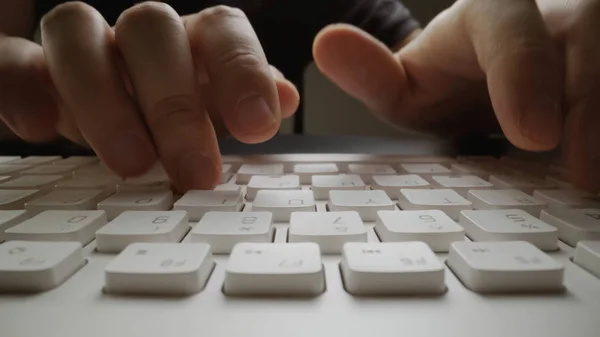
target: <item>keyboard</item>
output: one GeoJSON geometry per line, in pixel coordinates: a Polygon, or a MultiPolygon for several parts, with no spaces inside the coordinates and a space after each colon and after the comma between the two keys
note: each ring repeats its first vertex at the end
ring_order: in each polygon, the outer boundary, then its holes
{"type": "Polygon", "coordinates": [[[335,153],[305,154],[225,155],[221,183],[213,190],[195,190],[175,194],[160,164],[141,177],[120,180],[95,157],[0,156],[0,329],[6,337],[195,336],[462,336],[490,336],[600,337],[600,198],[570,186],[563,168],[553,163],[500,156],[431,156],[335,153]]]}

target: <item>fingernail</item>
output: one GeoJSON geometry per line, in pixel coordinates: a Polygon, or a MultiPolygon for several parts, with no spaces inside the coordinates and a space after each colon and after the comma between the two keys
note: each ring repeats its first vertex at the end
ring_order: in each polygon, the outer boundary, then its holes
{"type": "Polygon", "coordinates": [[[216,182],[216,167],[214,161],[203,154],[192,154],[184,156],[180,161],[179,160],[177,182],[179,186],[178,187],[183,190],[196,189],[213,189],[216,182]]]}
{"type": "Polygon", "coordinates": [[[241,100],[238,104],[236,110],[237,116],[238,128],[249,133],[255,133],[267,129],[276,122],[273,113],[264,99],[258,95],[252,95],[241,100]]]}
{"type": "Polygon", "coordinates": [[[131,175],[140,174],[149,167],[154,158],[154,152],[139,135],[131,132],[128,132],[115,137],[110,146],[108,154],[111,156],[121,171],[127,175],[131,175]]]}

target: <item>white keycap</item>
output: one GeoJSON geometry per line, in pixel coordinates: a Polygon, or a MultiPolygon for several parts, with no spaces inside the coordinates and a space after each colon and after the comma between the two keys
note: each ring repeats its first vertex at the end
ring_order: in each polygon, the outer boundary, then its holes
{"type": "Polygon", "coordinates": [[[102,190],[86,190],[82,189],[78,190],[72,189],[58,189],[25,203],[25,209],[32,214],[37,214],[47,210],[95,210],[97,207],[97,203],[109,195],[102,190]]]}
{"type": "Polygon", "coordinates": [[[490,176],[489,181],[493,184],[500,189],[517,189],[522,191],[528,194],[533,194],[534,190],[543,189],[553,189],[557,186],[551,183],[551,182],[533,177],[509,175],[494,174],[490,176]]]}
{"type": "Polygon", "coordinates": [[[14,160],[9,162],[12,166],[12,164],[21,165],[38,165],[51,163],[56,162],[62,160],[62,157],[58,156],[31,156],[20,159],[14,160]]]}
{"type": "Polygon", "coordinates": [[[490,173],[487,169],[482,166],[478,165],[463,163],[456,163],[451,165],[451,169],[453,173],[467,175],[474,175],[479,177],[485,180],[489,180],[490,173]]]}
{"type": "Polygon", "coordinates": [[[377,211],[386,210],[395,210],[396,208],[394,203],[384,191],[380,190],[347,191],[332,190],[327,204],[328,210],[333,212],[340,211],[357,211],[364,222],[365,221],[375,221],[377,215],[377,211]]]}
{"type": "Polygon", "coordinates": [[[535,190],[533,196],[542,201],[547,203],[549,208],[600,208],[600,197],[594,195],[583,191],[553,189],[551,190],[535,190]]]}
{"type": "Polygon", "coordinates": [[[506,241],[504,242],[456,242],[452,244],[447,263],[453,271],[466,287],[476,292],[526,292],[549,291],[559,291],[563,289],[564,266],[559,263],[530,243],[522,241],[506,241]]]}
{"type": "Polygon", "coordinates": [[[434,252],[448,252],[452,242],[459,241],[464,241],[465,230],[441,210],[426,210],[424,211],[379,211],[375,226],[375,230],[377,234],[382,242],[403,242],[420,241],[426,243],[434,252]]]}
{"type": "Polygon", "coordinates": [[[211,245],[213,252],[217,254],[226,253],[230,253],[233,248],[237,243],[244,242],[252,242],[261,243],[272,242],[275,231],[272,221],[272,214],[269,212],[207,212],[198,223],[194,225],[188,236],[186,238],[185,242],[205,242],[211,245]]]}
{"type": "Polygon", "coordinates": [[[402,210],[426,210],[437,209],[443,211],[453,220],[458,220],[460,211],[465,210],[472,209],[472,203],[451,189],[401,189],[398,204],[402,210]]]}
{"type": "Polygon", "coordinates": [[[532,243],[540,249],[546,251],[552,251],[558,249],[558,232],[556,228],[542,221],[528,213],[519,209],[514,209],[510,210],[478,210],[462,211],[459,223],[465,230],[468,237],[474,241],[526,241],[532,243]]]}
{"type": "Polygon", "coordinates": [[[86,264],[80,243],[74,242],[44,242],[22,241],[11,241],[0,245],[0,292],[37,292],[50,290],[59,286],[86,264]]]}
{"type": "Polygon", "coordinates": [[[401,164],[399,166],[400,171],[407,174],[416,174],[425,176],[436,175],[449,174],[453,172],[447,168],[447,167],[441,164],[437,163],[418,164],[416,163],[407,163],[401,164]]]}
{"type": "Polygon", "coordinates": [[[368,183],[372,183],[373,179],[372,180],[373,175],[393,175],[397,174],[396,170],[389,165],[385,164],[348,164],[348,174],[356,174],[360,176],[362,180],[368,183]]]}
{"type": "Polygon", "coordinates": [[[99,159],[97,157],[93,156],[71,156],[69,157],[64,159],[60,161],[59,160],[60,165],[74,165],[80,167],[86,165],[98,163],[99,159]]]}
{"type": "Polygon", "coordinates": [[[222,166],[222,170],[220,183],[223,184],[227,183],[231,178],[233,176],[232,169],[232,165],[230,164],[223,164],[222,166]]]}
{"type": "Polygon", "coordinates": [[[273,215],[273,221],[289,221],[291,212],[312,212],[316,211],[316,205],[312,191],[306,190],[287,190],[283,191],[267,190],[259,190],[252,205],[252,211],[262,211],[271,212],[273,215]]]}
{"type": "Polygon", "coordinates": [[[313,242],[318,244],[322,253],[333,253],[337,254],[341,253],[344,243],[349,242],[367,242],[367,231],[358,212],[354,211],[348,211],[344,212],[317,212],[313,213],[305,212],[300,212],[292,213],[288,233],[288,241],[293,243],[298,242],[313,242]]]}
{"type": "Polygon", "coordinates": [[[234,190],[192,190],[188,191],[178,200],[174,203],[173,210],[183,210],[187,212],[190,221],[199,221],[206,212],[213,211],[218,211],[237,212],[241,211],[244,206],[243,195],[240,189],[234,190]]]}
{"type": "Polygon", "coordinates": [[[431,176],[430,180],[431,178],[433,188],[446,189],[452,189],[462,196],[466,198],[469,190],[478,189],[490,189],[494,188],[494,185],[483,179],[477,176],[473,175],[448,175],[446,176],[431,176]]]}
{"type": "Polygon", "coordinates": [[[22,158],[19,156],[0,156],[0,163],[2,164],[4,164],[17,160],[22,158]]]}
{"type": "Polygon", "coordinates": [[[98,203],[98,210],[104,210],[109,220],[113,219],[123,212],[128,210],[151,211],[155,211],[170,210],[173,205],[173,191],[120,191],[98,203]]]}
{"type": "Polygon", "coordinates": [[[49,211],[45,211],[6,230],[5,235],[6,240],[51,241],[77,241],[82,245],[86,245],[94,239],[94,235],[96,231],[107,223],[106,214],[102,211],[68,211],[53,210],[49,211]]]}
{"type": "Polygon", "coordinates": [[[247,186],[247,190],[246,197],[248,200],[252,200],[256,197],[256,193],[260,190],[297,190],[301,189],[298,175],[282,175],[274,176],[258,175],[252,177],[249,182],[247,186]]]}
{"type": "Polygon", "coordinates": [[[317,200],[327,200],[329,197],[329,192],[332,190],[366,190],[366,185],[359,175],[352,175],[315,175],[312,177],[311,188],[317,200]]]}
{"type": "Polygon", "coordinates": [[[29,190],[4,190],[0,189],[0,210],[13,210],[24,209],[24,205],[27,201],[31,200],[41,193],[40,191],[35,189],[29,190]]]}
{"type": "Polygon", "coordinates": [[[237,173],[237,178],[236,180],[238,184],[247,184],[252,176],[257,175],[284,175],[284,164],[242,164],[237,173]]]}
{"type": "Polygon", "coordinates": [[[227,264],[224,286],[225,294],[233,296],[256,295],[317,296],[325,290],[325,281],[319,246],[314,243],[240,243],[234,247],[227,264]]]}
{"type": "Polygon", "coordinates": [[[558,229],[559,239],[572,246],[576,246],[579,241],[589,240],[600,240],[600,209],[551,209],[543,210],[540,217],[541,220],[558,229]]]}
{"type": "Polygon", "coordinates": [[[75,165],[66,165],[44,164],[42,165],[36,166],[26,170],[22,171],[22,174],[35,175],[72,175],[75,170],[77,166],[75,165]]]}
{"type": "Polygon", "coordinates": [[[29,218],[31,216],[24,210],[0,210],[0,242],[4,241],[4,231],[9,228],[22,222],[29,218]]]}
{"type": "Polygon", "coordinates": [[[69,177],[61,175],[24,175],[2,183],[0,183],[0,189],[4,189],[25,190],[35,189],[43,191],[47,191],[53,189],[56,183],[69,177]]]}
{"type": "Polygon", "coordinates": [[[398,199],[400,195],[400,188],[427,189],[431,188],[431,184],[418,175],[412,174],[408,175],[374,175],[372,179],[371,189],[376,190],[382,190],[386,192],[391,199],[398,199]]]}
{"type": "Polygon", "coordinates": [[[107,266],[105,270],[105,284],[104,291],[113,294],[145,294],[168,295],[190,295],[200,292],[204,287],[215,265],[210,246],[203,243],[133,243],[126,248],[113,260],[107,266]]]}
{"type": "Polygon", "coordinates": [[[574,188],[573,186],[566,175],[568,173],[563,173],[559,174],[552,174],[546,175],[546,180],[552,184],[556,185],[558,189],[569,190],[574,188]]]}
{"type": "Polygon", "coordinates": [[[171,184],[169,178],[166,174],[147,174],[142,176],[133,178],[125,179],[125,181],[120,182],[117,186],[117,191],[162,191],[171,189],[171,184]]]}
{"type": "Polygon", "coordinates": [[[489,209],[521,209],[536,217],[539,217],[541,210],[547,207],[546,203],[521,191],[512,189],[514,190],[470,190],[467,199],[473,203],[473,209],[480,209],[484,210],[489,209]]]}
{"type": "Polygon", "coordinates": [[[104,174],[98,174],[94,175],[77,175],[70,179],[58,182],[56,185],[56,189],[103,189],[108,193],[112,193],[116,191],[117,184],[121,181],[118,177],[104,174]]]}
{"type": "Polygon", "coordinates": [[[320,164],[295,164],[293,168],[293,174],[298,175],[300,179],[300,184],[310,184],[312,181],[312,175],[339,175],[339,170],[337,165],[333,163],[322,163],[320,164]]]}
{"type": "Polygon", "coordinates": [[[580,241],[577,245],[575,251],[573,259],[574,263],[580,266],[600,279],[600,241],[580,241]]]}
{"type": "Polygon", "coordinates": [[[154,242],[175,243],[181,241],[189,229],[189,223],[186,211],[125,211],[107,224],[99,229],[95,234],[96,242],[96,248],[99,252],[116,253],[120,252],[128,245],[132,243],[154,242]]]}
{"type": "Polygon", "coordinates": [[[3,164],[1,165],[0,166],[0,175],[5,176],[7,175],[14,176],[20,175],[22,171],[24,171],[30,168],[32,166],[28,165],[15,165],[3,164]]]}
{"type": "Polygon", "coordinates": [[[444,267],[425,243],[419,242],[403,242],[401,243],[347,243],[343,248],[341,267],[342,274],[346,290],[350,293],[357,295],[375,295],[426,294],[437,295],[446,291],[444,267]]]}
{"type": "Polygon", "coordinates": [[[75,171],[74,175],[77,176],[87,176],[102,175],[106,175],[116,177],[105,165],[99,164],[95,164],[97,165],[88,165],[80,168],[75,171]]]}

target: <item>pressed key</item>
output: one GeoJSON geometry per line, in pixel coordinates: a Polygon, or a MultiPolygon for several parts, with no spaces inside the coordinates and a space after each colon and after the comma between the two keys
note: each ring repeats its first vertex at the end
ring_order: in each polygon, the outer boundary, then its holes
{"type": "Polygon", "coordinates": [[[340,171],[339,170],[337,165],[333,163],[318,163],[316,164],[295,164],[293,168],[293,174],[298,175],[300,180],[300,184],[310,184],[312,181],[312,175],[338,175],[340,171]]]}
{"type": "Polygon", "coordinates": [[[96,231],[95,235],[96,241],[96,248],[99,252],[118,253],[131,243],[154,242],[176,243],[181,241],[189,229],[189,223],[186,211],[125,211],[118,216],[113,220],[96,231]]]}
{"type": "Polygon", "coordinates": [[[594,195],[590,193],[582,191],[553,189],[551,190],[535,190],[533,196],[542,201],[547,203],[549,208],[600,208],[600,197],[594,195]]]}
{"type": "Polygon", "coordinates": [[[257,175],[284,175],[284,164],[243,164],[237,172],[237,176],[236,180],[238,184],[248,184],[252,176],[257,175]]]}
{"type": "Polygon", "coordinates": [[[184,242],[204,242],[208,243],[215,254],[229,253],[237,243],[244,242],[250,242],[261,243],[272,242],[275,231],[273,225],[272,214],[269,212],[207,212],[197,224],[195,224],[184,242]]]}
{"type": "Polygon", "coordinates": [[[67,165],[59,164],[61,165],[53,164],[44,164],[42,165],[36,166],[26,170],[22,171],[22,174],[27,175],[72,175],[77,167],[76,165],[67,165]]]}
{"type": "Polygon", "coordinates": [[[45,242],[23,241],[11,241],[0,245],[0,291],[5,292],[37,292],[51,290],[62,284],[86,263],[80,243],[74,242],[45,242]]]}
{"type": "Polygon", "coordinates": [[[357,211],[362,219],[365,221],[374,221],[377,216],[377,211],[386,210],[395,210],[396,208],[394,203],[384,191],[378,190],[350,191],[331,190],[329,200],[327,206],[329,211],[357,211]]]}
{"type": "Polygon", "coordinates": [[[348,174],[356,174],[360,176],[362,180],[368,183],[372,183],[373,179],[371,178],[375,175],[393,175],[397,174],[396,170],[389,165],[385,164],[348,164],[348,174]]]}
{"type": "Polygon", "coordinates": [[[559,239],[568,244],[575,247],[578,242],[586,240],[600,240],[600,209],[548,209],[542,211],[540,219],[553,227],[557,228],[559,239]]]}
{"type": "Polygon", "coordinates": [[[553,189],[557,186],[551,183],[551,182],[533,177],[526,176],[504,175],[498,174],[494,174],[490,176],[489,182],[493,184],[500,189],[517,189],[522,191],[528,194],[533,194],[534,190],[543,189],[553,189]]]}
{"type": "Polygon", "coordinates": [[[529,242],[519,241],[507,241],[503,242],[453,242],[447,262],[449,266],[466,287],[476,292],[488,293],[499,292],[524,292],[557,291],[563,290],[564,266],[559,263],[529,242]]]}
{"type": "Polygon", "coordinates": [[[115,193],[117,184],[122,180],[118,177],[104,174],[98,174],[96,175],[79,175],[67,180],[61,181],[56,184],[56,189],[102,189],[109,193],[115,193]]]}
{"type": "Polygon", "coordinates": [[[0,189],[4,189],[25,190],[35,189],[40,190],[45,192],[54,188],[55,184],[62,180],[69,178],[67,176],[59,175],[24,175],[2,183],[0,183],[0,189]]]}
{"type": "Polygon", "coordinates": [[[69,211],[52,210],[45,211],[6,230],[5,235],[6,240],[53,241],[77,241],[82,245],[86,245],[94,239],[94,235],[96,231],[107,223],[106,214],[102,211],[69,211]]]}
{"type": "Polygon", "coordinates": [[[232,165],[230,164],[223,164],[222,166],[222,170],[220,183],[223,184],[227,183],[231,178],[233,176],[232,169],[232,165]]]}
{"type": "Polygon", "coordinates": [[[318,212],[313,213],[305,212],[296,212],[291,214],[290,224],[288,232],[288,242],[313,242],[318,244],[322,253],[341,253],[342,247],[346,242],[367,242],[367,232],[359,213],[354,211],[340,212],[318,212]]]}
{"type": "Polygon", "coordinates": [[[474,241],[526,241],[531,243],[540,249],[546,251],[552,251],[558,249],[558,232],[556,228],[542,221],[528,213],[519,209],[513,209],[511,210],[469,210],[461,212],[460,220],[460,224],[465,230],[469,238],[474,241]]]}
{"type": "Polygon", "coordinates": [[[314,243],[239,243],[233,249],[226,266],[224,288],[225,294],[232,296],[280,295],[295,296],[317,296],[325,290],[325,281],[319,246],[314,243]]]}
{"type": "Polygon", "coordinates": [[[425,190],[411,189],[401,189],[398,204],[402,210],[426,210],[437,209],[446,213],[452,220],[458,220],[460,211],[465,210],[472,209],[472,203],[451,189],[429,189],[425,190]]]}
{"type": "Polygon", "coordinates": [[[22,222],[29,218],[31,216],[24,210],[0,210],[0,242],[4,241],[4,231],[9,228],[22,222]]]}
{"type": "Polygon", "coordinates": [[[187,212],[190,221],[199,221],[206,212],[215,211],[240,212],[244,206],[243,195],[240,188],[236,188],[232,190],[192,190],[188,191],[178,200],[174,203],[173,210],[183,210],[187,212]]]}
{"type": "Polygon", "coordinates": [[[144,294],[167,295],[190,295],[200,292],[204,287],[215,265],[212,255],[210,245],[203,243],[133,243],[126,248],[115,258],[109,263],[105,270],[105,284],[104,291],[113,294],[144,294]]]}
{"type": "Polygon", "coordinates": [[[273,221],[289,221],[291,212],[312,212],[316,211],[316,205],[312,191],[306,190],[259,190],[252,205],[252,211],[265,211],[273,213],[273,221]]]}
{"type": "Polygon", "coordinates": [[[4,190],[0,189],[0,210],[13,210],[24,209],[24,206],[27,201],[31,200],[35,197],[40,194],[40,191],[35,189],[27,190],[4,190]]]}
{"type": "Polygon", "coordinates": [[[152,173],[154,174],[148,174],[138,177],[126,179],[117,185],[117,190],[122,191],[155,191],[170,190],[171,184],[168,176],[165,174],[152,173]]]}
{"type": "Polygon", "coordinates": [[[342,254],[341,269],[345,287],[349,293],[357,295],[411,295],[418,294],[437,295],[446,291],[444,266],[439,261],[430,248],[423,242],[399,242],[397,243],[348,243],[344,245],[342,254]]]}
{"type": "Polygon", "coordinates": [[[574,263],[578,265],[591,273],[600,279],[600,241],[580,241],[577,245],[575,251],[573,259],[574,263]]]}
{"type": "Polygon", "coordinates": [[[446,174],[450,174],[453,172],[445,166],[441,164],[437,163],[424,163],[422,164],[412,163],[399,164],[399,170],[404,173],[409,174],[416,174],[426,176],[446,174]]]}
{"type": "Polygon", "coordinates": [[[366,190],[366,185],[359,175],[351,174],[344,174],[342,175],[314,175],[312,178],[312,184],[311,188],[314,193],[315,198],[318,200],[327,200],[329,197],[329,192],[332,190],[366,190]]]}
{"type": "Polygon", "coordinates": [[[92,189],[88,190],[82,189],[58,189],[25,203],[25,209],[32,214],[37,214],[47,210],[95,210],[97,207],[97,203],[109,195],[109,194],[102,190],[98,189],[92,189]]]}
{"type": "Polygon", "coordinates": [[[536,217],[539,217],[541,210],[547,207],[546,203],[521,191],[512,189],[507,190],[503,189],[503,190],[470,190],[467,198],[473,203],[473,209],[480,209],[484,210],[489,209],[521,209],[536,217]]]}
{"type": "Polygon", "coordinates": [[[383,190],[391,198],[398,199],[400,195],[400,188],[427,189],[431,188],[431,184],[418,175],[412,174],[407,175],[373,175],[372,180],[371,189],[376,190],[383,190]]]}
{"type": "Polygon", "coordinates": [[[489,189],[494,188],[494,185],[483,179],[477,176],[473,175],[449,175],[445,176],[431,176],[433,188],[444,189],[452,189],[456,192],[462,196],[466,198],[469,190],[476,189],[489,189]]]}
{"type": "Polygon", "coordinates": [[[173,191],[119,191],[106,199],[98,203],[98,209],[105,211],[109,220],[113,219],[123,212],[128,210],[153,211],[170,210],[173,204],[173,191]]]}
{"type": "Polygon", "coordinates": [[[247,186],[247,190],[246,197],[248,200],[252,200],[256,197],[256,193],[260,190],[301,190],[299,178],[297,175],[280,175],[270,176],[262,175],[252,176],[247,186]]]}
{"type": "Polygon", "coordinates": [[[465,230],[460,226],[445,213],[439,210],[426,210],[422,211],[379,211],[375,226],[375,231],[382,242],[401,242],[420,241],[426,243],[434,252],[448,252],[452,242],[464,240],[465,230]]]}

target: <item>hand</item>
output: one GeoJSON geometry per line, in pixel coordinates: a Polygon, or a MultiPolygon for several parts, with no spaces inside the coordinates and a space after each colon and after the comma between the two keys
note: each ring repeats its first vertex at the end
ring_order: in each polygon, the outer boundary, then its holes
{"type": "Polygon", "coordinates": [[[113,172],[125,177],[142,174],[159,158],[177,190],[213,188],[218,182],[221,172],[221,162],[216,135],[229,134],[242,142],[253,143],[267,140],[277,132],[282,118],[291,116],[297,108],[299,101],[297,89],[282,74],[268,64],[261,46],[246,16],[239,10],[221,6],[210,8],[193,15],[181,17],[168,5],[161,3],[142,3],[123,12],[114,27],[110,27],[95,9],[83,3],[67,3],[55,8],[43,18],[41,26],[43,47],[23,39],[0,36],[0,115],[15,133],[23,139],[34,142],[51,139],[58,133],[75,142],[89,145],[113,172]]]}
{"type": "Polygon", "coordinates": [[[597,36],[600,31],[600,0],[539,0],[537,4],[534,0],[460,0],[440,14],[412,41],[395,54],[372,37],[354,27],[338,25],[325,28],[314,41],[314,57],[321,71],[344,90],[361,101],[382,119],[403,127],[450,136],[470,130],[488,131],[499,125],[506,136],[516,147],[531,151],[546,151],[561,147],[574,186],[596,192],[600,190],[600,49],[597,36]]]}

